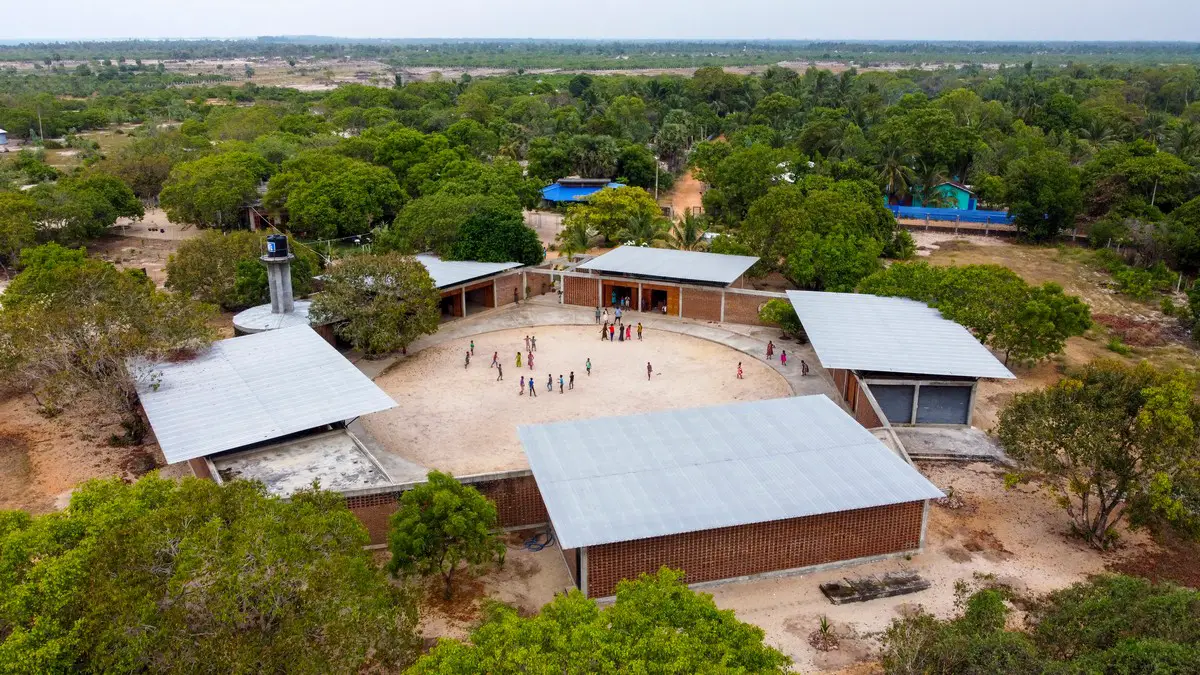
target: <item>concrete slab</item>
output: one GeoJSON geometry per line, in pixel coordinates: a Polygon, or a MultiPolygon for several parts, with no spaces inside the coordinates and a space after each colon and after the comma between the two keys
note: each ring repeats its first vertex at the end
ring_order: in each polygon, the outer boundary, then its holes
{"type": "Polygon", "coordinates": [[[358,442],[352,434],[345,430],[336,430],[283,443],[211,459],[222,481],[241,480],[257,480],[263,483],[271,494],[286,497],[311,485],[314,480],[318,480],[322,488],[340,492],[391,485],[393,479],[358,442]]]}
{"type": "Polygon", "coordinates": [[[913,460],[945,460],[969,462],[974,461],[986,461],[1007,464],[1012,463],[996,441],[983,431],[973,427],[892,427],[913,460]]]}

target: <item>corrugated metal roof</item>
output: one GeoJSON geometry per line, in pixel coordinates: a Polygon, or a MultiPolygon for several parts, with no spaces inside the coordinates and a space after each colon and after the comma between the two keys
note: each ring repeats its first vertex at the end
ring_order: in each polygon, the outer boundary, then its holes
{"type": "Polygon", "coordinates": [[[622,246],[578,266],[577,269],[632,275],[662,279],[676,279],[728,285],[732,283],[758,261],[758,257],[730,255],[635,246],[622,246]]]}
{"type": "Polygon", "coordinates": [[[616,417],[522,426],[517,429],[562,548],[572,548],[942,497],[934,485],[882,444],[827,397],[815,395],[616,417]]]}
{"type": "Polygon", "coordinates": [[[547,201],[556,202],[581,201],[595,193],[605,189],[625,187],[620,183],[611,182],[606,185],[600,186],[581,186],[561,185],[557,183],[542,188],[542,198],[547,201]]]}
{"type": "Polygon", "coordinates": [[[822,366],[831,368],[913,374],[1005,379],[1014,379],[1013,374],[965,328],[942,317],[939,311],[920,302],[904,298],[874,296],[865,294],[789,291],[788,295],[822,366]]]}
{"type": "Polygon", "coordinates": [[[219,341],[193,360],[155,365],[160,376],[156,387],[148,384],[139,387],[139,397],[168,464],[213,454],[395,407],[396,403],[308,326],[295,326],[219,341]]]}
{"type": "Polygon", "coordinates": [[[436,287],[440,289],[476,279],[493,275],[506,270],[523,266],[519,262],[490,263],[467,261],[446,261],[432,255],[416,255],[416,259],[424,265],[432,278],[436,287]]]}

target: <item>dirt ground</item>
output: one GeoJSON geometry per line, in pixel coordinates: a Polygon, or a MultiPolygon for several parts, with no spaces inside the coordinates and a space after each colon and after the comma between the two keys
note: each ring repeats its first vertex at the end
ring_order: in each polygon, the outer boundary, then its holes
{"type": "Polygon", "coordinates": [[[985,464],[926,464],[918,467],[943,490],[950,488],[968,504],[957,511],[931,505],[925,551],[909,560],[899,559],[799,576],[718,585],[707,589],[720,607],[734,610],[740,619],[763,627],[768,642],[793,657],[797,672],[836,671],[873,658],[878,648],[878,636],[901,612],[918,605],[942,617],[954,614],[954,583],[959,580],[970,582],[978,575],[991,575],[1023,594],[1041,594],[1085,579],[1089,575],[1104,571],[1106,565],[1153,546],[1144,534],[1123,532],[1124,547],[1112,554],[1100,554],[1068,536],[1066,515],[1038,485],[1026,484],[1007,491],[1003,485],[1003,472],[985,464]],[[818,584],[845,578],[902,570],[913,570],[932,583],[932,588],[915,594],[836,606],[829,603],[820,593],[818,584]],[[806,640],[825,614],[842,637],[840,649],[822,653],[812,648],[806,640]]]}
{"type": "Polygon", "coordinates": [[[362,419],[365,427],[384,449],[425,466],[461,475],[528,468],[515,430],[517,425],[616,415],[782,397],[792,393],[786,381],[768,366],[725,346],[683,335],[647,330],[643,341],[627,342],[600,342],[599,327],[544,326],[533,329],[506,330],[475,336],[476,356],[468,369],[462,365],[470,339],[462,339],[422,351],[399,363],[375,380],[400,406],[362,419]],[[521,368],[515,366],[516,351],[524,351],[524,335],[536,335],[535,369],[530,370],[524,353],[521,368]],[[518,395],[520,377],[533,378],[538,388],[536,398],[518,395]],[[574,370],[577,386],[564,394],[558,393],[557,376],[568,377],[574,370]],[[493,352],[499,352],[505,381],[496,382],[496,370],[489,367],[493,352]],[[737,362],[742,361],[746,379],[736,380],[737,362]],[[546,391],[547,374],[554,374],[554,392],[546,391]],[[647,382],[646,361],[652,362],[655,376],[647,382]],[[594,364],[589,378],[584,365],[589,357],[594,364]]]}
{"type": "MultiPolygon", "coordinates": [[[[39,413],[31,395],[0,393],[0,509],[21,509],[36,513],[43,513],[65,507],[72,489],[79,483],[94,478],[117,476],[127,479],[136,478],[163,462],[158,446],[152,443],[137,447],[112,447],[107,442],[110,435],[124,433],[116,416],[101,413],[86,402],[81,402],[54,418],[48,418],[39,413]]],[[[186,465],[165,470],[164,475],[177,476],[187,472],[186,465]]]]}
{"type": "Polygon", "coordinates": [[[177,250],[179,243],[199,235],[200,229],[191,226],[171,223],[162,209],[150,208],[141,220],[120,219],[109,235],[93,241],[89,246],[89,252],[111,262],[123,269],[143,269],[160,288],[166,281],[165,266],[170,255],[177,250]]]}
{"type": "Polygon", "coordinates": [[[492,568],[477,577],[463,576],[453,599],[447,602],[442,599],[440,579],[430,584],[420,608],[419,631],[431,643],[440,637],[466,639],[473,625],[479,620],[486,599],[495,600],[516,607],[519,613],[526,616],[534,614],[543,606],[553,600],[555,595],[573,587],[559,548],[556,543],[539,551],[528,550],[524,545],[534,534],[545,534],[536,529],[506,533],[505,565],[492,568]]]}
{"type": "Polygon", "coordinates": [[[689,171],[678,177],[668,198],[667,203],[672,207],[672,211],[676,219],[682,219],[685,214],[690,213],[694,209],[699,207],[702,211],[703,184],[689,171]]]}

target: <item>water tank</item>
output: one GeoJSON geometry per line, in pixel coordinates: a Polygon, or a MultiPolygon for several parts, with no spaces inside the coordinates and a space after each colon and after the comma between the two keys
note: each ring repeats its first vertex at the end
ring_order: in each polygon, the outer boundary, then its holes
{"type": "Polygon", "coordinates": [[[267,236],[267,247],[266,258],[287,258],[289,254],[288,247],[288,241],[286,235],[274,234],[267,236]]]}

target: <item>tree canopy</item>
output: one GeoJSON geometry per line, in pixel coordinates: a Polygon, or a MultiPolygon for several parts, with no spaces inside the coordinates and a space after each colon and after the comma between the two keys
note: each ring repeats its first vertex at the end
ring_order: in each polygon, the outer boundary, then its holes
{"type": "Polygon", "coordinates": [[[523,214],[519,210],[493,205],[486,205],[474,210],[465,220],[459,230],[457,241],[451,246],[448,257],[452,260],[466,260],[482,262],[519,262],[523,265],[536,265],[541,263],[545,256],[542,244],[536,232],[525,225],[523,214]]]}
{"type": "Polygon", "coordinates": [[[285,500],[269,496],[258,482],[236,481],[223,485],[200,479],[166,480],[152,474],[132,484],[115,479],[88,482],[76,489],[65,511],[34,517],[20,511],[0,512],[0,673],[105,672],[223,673],[238,672],[356,673],[370,667],[396,668],[408,663],[418,644],[413,598],[391,585],[363,548],[369,537],[339,494],[306,489],[285,500]]]}
{"type": "MultiPolygon", "coordinates": [[[[269,298],[265,265],[259,259],[265,252],[266,234],[246,231],[225,232],[207,231],[180,244],[176,252],[169,257],[166,267],[168,289],[227,310],[241,309],[266,302],[269,298]]],[[[312,250],[296,245],[291,250],[295,258],[290,265],[293,293],[299,297],[307,296],[313,288],[313,279],[319,268],[319,260],[312,250]]]]}
{"type": "Polygon", "coordinates": [[[483,623],[472,632],[469,643],[444,638],[412,667],[413,673],[515,673],[533,670],[544,672],[608,672],[623,671],[671,673],[726,672],[784,673],[791,659],[763,642],[763,629],[737,620],[732,610],[718,610],[710,595],[692,591],[684,584],[682,572],[665,569],[656,574],[619,582],[613,604],[602,608],[576,590],[560,595],[533,617],[520,617],[514,609],[498,604],[491,605],[483,623]]]}
{"type": "Polygon", "coordinates": [[[160,195],[160,202],[171,220],[175,222],[217,227],[231,227],[237,225],[240,210],[258,198],[258,185],[270,175],[272,168],[268,161],[259,155],[244,151],[232,151],[178,164],[172,169],[160,195]]]}
{"type": "Polygon", "coordinates": [[[310,316],[317,322],[335,322],[335,332],[368,356],[377,356],[404,348],[419,336],[436,332],[440,321],[439,294],[426,268],[414,258],[396,253],[381,254],[358,254],[340,261],[326,272],[324,288],[312,301],[310,316]]]}

